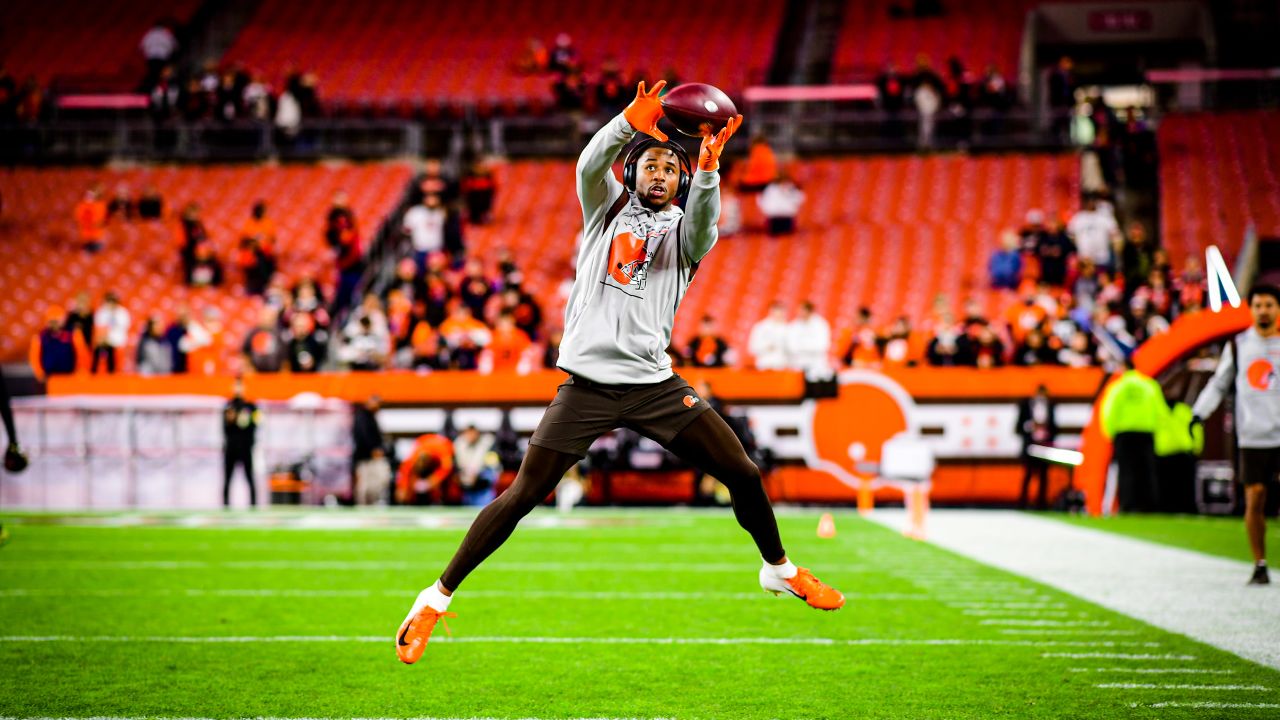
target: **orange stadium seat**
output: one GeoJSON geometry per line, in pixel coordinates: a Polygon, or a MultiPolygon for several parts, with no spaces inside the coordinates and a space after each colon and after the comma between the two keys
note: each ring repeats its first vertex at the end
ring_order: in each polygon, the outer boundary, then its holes
{"type": "Polygon", "coordinates": [[[145,315],[158,311],[170,320],[176,308],[185,302],[195,310],[214,305],[223,311],[226,341],[233,349],[254,321],[260,301],[245,296],[242,279],[230,260],[241,227],[256,199],[266,199],[279,228],[280,273],[288,281],[309,273],[332,295],[334,270],[330,252],[322,238],[323,220],[334,192],[346,190],[367,239],[399,200],[412,171],[404,162],[323,166],[245,166],[163,167],[124,170],[76,169],[23,169],[0,172],[0,191],[4,199],[4,232],[0,237],[0,251],[7,261],[0,265],[0,318],[0,361],[24,360],[29,339],[41,324],[46,304],[68,304],[81,289],[91,292],[96,303],[107,289],[116,291],[133,316],[133,334],[140,333],[145,315]],[[104,252],[92,257],[79,248],[70,209],[90,185],[102,182],[109,196],[119,182],[127,182],[135,193],[147,184],[154,184],[164,196],[169,219],[163,222],[110,222],[104,252]],[[193,290],[182,285],[175,237],[176,213],[190,200],[200,203],[206,226],[227,271],[227,282],[217,290],[193,290]]]}
{"type": "Polygon", "coordinates": [[[880,72],[886,61],[893,61],[901,73],[915,69],[917,54],[928,54],[936,71],[942,71],[948,58],[956,55],[971,72],[981,73],[987,64],[994,64],[1011,82],[1016,76],[1020,46],[1026,13],[1037,4],[1034,0],[998,0],[946,3],[946,16],[923,18],[892,18],[889,13],[890,6],[911,4],[884,0],[857,1],[847,3],[832,65],[837,77],[866,76],[880,72]]]}
{"type": "MultiPolygon", "coordinates": [[[[265,0],[223,59],[263,71],[277,85],[288,67],[317,72],[322,98],[384,102],[408,98],[455,102],[550,101],[551,76],[517,74],[513,64],[532,34],[569,32],[586,70],[593,73],[608,56],[618,59],[624,72],[641,71],[654,80],[669,67],[675,67],[683,80],[713,83],[731,92],[745,86],[753,74],[762,74],[770,62],[784,4],[762,0],[723,0],[685,4],[669,25],[670,32],[653,33],[637,41],[637,16],[630,7],[575,0],[553,3],[513,3],[492,0],[424,5],[410,0],[389,0],[377,3],[309,3],[302,0],[265,0]]],[[[550,48],[555,37],[540,34],[539,39],[550,48]]]]}
{"type": "Polygon", "coordinates": [[[57,0],[50,2],[0,2],[0,43],[5,67],[19,82],[32,75],[44,86],[59,76],[93,77],[117,82],[99,88],[125,91],[135,89],[143,79],[145,63],[138,46],[144,34],[159,18],[168,17],[180,22],[187,20],[201,3],[197,0],[102,0],[98,2],[57,0]]]}
{"type": "MultiPolygon", "coordinates": [[[[904,312],[918,322],[928,319],[936,294],[944,294],[956,312],[969,297],[983,301],[992,317],[1005,306],[1003,296],[988,290],[987,263],[1002,228],[1019,226],[1028,208],[1041,208],[1052,217],[1078,207],[1078,160],[1072,155],[938,156],[922,157],[876,157],[818,160],[805,165],[800,178],[810,197],[799,218],[799,231],[792,237],[770,238],[757,229],[724,239],[703,264],[678,317],[675,340],[681,345],[696,331],[697,320],[704,312],[717,316],[730,343],[740,346],[775,297],[791,305],[811,298],[836,329],[851,326],[858,306],[868,305],[882,322],[904,312]]],[[[494,223],[468,229],[469,250],[487,257],[500,246],[509,246],[543,304],[550,324],[559,324],[564,308],[556,290],[569,271],[581,216],[573,190],[573,164],[566,161],[515,162],[505,168],[494,223]]]]}
{"type": "Polygon", "coordinates": [[[1177,268],[1187,256],[1201,253],[1208,244],[1218,244],[1230,262],[1241,247],[1248,226],[1252,223],[1260,237],[1280,237],[1280,139],[1280,111],[1174,115],[1164,118],[1157,131],[1160,160],[1160,181],[1162,240],[1177,268]]]}

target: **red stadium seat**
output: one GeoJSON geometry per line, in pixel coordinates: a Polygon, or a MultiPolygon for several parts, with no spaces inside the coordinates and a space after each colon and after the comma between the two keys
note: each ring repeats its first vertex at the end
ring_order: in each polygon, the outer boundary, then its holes
{"type": "Polygon", "coordinates": [[[1280,237],[1280,140],[1280,111],[1171,115],[1162,120],[1157,133],[1160,162],[1162,244],[1168,249],[1173,263],[1180,268],[1187,255],[1200,255],[1208,244],[1217,244],[1230,261],[1240,249],[1247,229],[1252,224],[1260,237],[1280,237]]]}
{"type": "Polygon", "coordinates": [[[346,189],[366,237],[374,232],[387,212],[399,201],[412,170],[402,162],[359,165],[264,167],[260,166],[164,167],[118,171],[91,169],[21,169],[0,174],[7,230],[0,238],[0,253],[7,259],[0,267],[0,285],[5,288],[0,306],[5,322],[0,325],[0,362],[23,360],[32,334],[40,327],[47,304],[68,305],[78,291],[90,291],[96,304],[107,289],[116,291],[133,316],[133,333],[140,333],[144,316],[159,310],[169,321],[176,306],[185,303],[198,311],[207,305],[221,308],[227,328],[224,339],[234,347],[254,320],[259,301],[245,297],[241,275],[231,261],[240,228],[255,200],[266,199],[279,230],[280,271],[288,282],[310,273],[331,293],[333,285],[333,262],[322,237],[323,220],[333,193],[346,189]],[[110,222],[105,251],[91,258],[79,248],[71,209],[89,185],[101,182],[110,196],[118,182],[128,183],[134,192],[151,183],[163,194],[170,219],[163,222],[110,222]],[[177,211],[189,201],[198,202],[215,247],[227,270],[225,286],[217,291],[185,288],[180,279],[174,225],[177,211]]]}
{"type": "MultiPolygon", "coordinates": [[[[300,0],[265,0],[223,59],[262,69],[277,87],[287,67],[313,70],[318,73],[322,98],[418,99],[467,103],[513,100],[550,102],[551,76],[543,74],[517,74],[513,62],[524,48],[534,28],[571,34],[587,73],[594,72],[606,58],[615,57],[626,72],[643,71],[654,80],[668,67],[676,67],[683,79],[713,83],[732,92],[746,86],[751,72],[759,73],[769,66],[784,4],[762,0],[724,0],[685,4],[670,24],[672,32],[653,33],[637,43],[635,14],[623,6],[609,7],[585,0],[550,3],[512,3],[494,0],[424,5],[407,0],[317,5],[300,0]],[[698,27],[715,27],[713,33],[697,33],[698,27]]],[[[538,38],[550,48],[555,37],[538,38]]]]}

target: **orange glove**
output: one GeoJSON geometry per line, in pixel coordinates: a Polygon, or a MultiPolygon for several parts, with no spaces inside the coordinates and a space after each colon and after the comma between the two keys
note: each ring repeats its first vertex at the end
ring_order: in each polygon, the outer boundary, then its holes
{"type": "Polygon", "coordinates": [[[723,129],[715,135],[711,135],[709,132],[705,134],[701,144],[699,159],[699,168],[705,171],[712,172],[719,169],[719,159],[725,145],[742,123],[741,114],[729,119],[723,129]]]}
{"type": "Polygon", "coordinates": [[[656,127],[659,120],[664,115],[659,96],[666,84],[666,80],[659,80],[650,91],[646,92],[644,80],[639,82],[635,99],[623,110],[624,117],[635,130],[645,133],[663,142],[668,141],[668,136],[656,127]]]}

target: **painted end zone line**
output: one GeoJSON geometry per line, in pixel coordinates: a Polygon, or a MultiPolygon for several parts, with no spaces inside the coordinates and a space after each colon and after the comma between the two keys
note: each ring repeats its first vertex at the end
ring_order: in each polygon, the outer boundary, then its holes
{"type": "MultiPolygon", "coordinates": [[[[1111,648],[1128,646],[1158,647],[1159,643],[1139,642],[972,639],[855,638],[851,639],[817,638],[735,638],[562,637],[476,636],[470,637],[437,638],[432,643],[593,644],[718,645],[809,645],[832,646],[975,646],[1111,648]]],[[[346,643],[392,643],[392,636],[90,636],[51,635],[47,636],[0,636],[0,642],[15,643],[89,642],[147,643],[346,643]]]]}

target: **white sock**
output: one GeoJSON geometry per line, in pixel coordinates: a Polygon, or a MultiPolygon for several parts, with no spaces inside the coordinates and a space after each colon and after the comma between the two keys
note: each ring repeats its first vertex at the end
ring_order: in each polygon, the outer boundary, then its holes
{"type": "Polygon", "coordinates": [[[438,612],[446,612],[453,596],[447,596],[442,593],[439,588],[439,581],[438,581],[421,592],[415,604],[415,608],[420,608],[425,605],[431,607],[438,612]]]}
{"type": "Polygon", "coordinates": [[[782,579],[789,579],[795,577],[798,572],[797,567],[788,559],[786,562],[776,565],[764,561],[764,567],[776,577],[782,579]]]}

